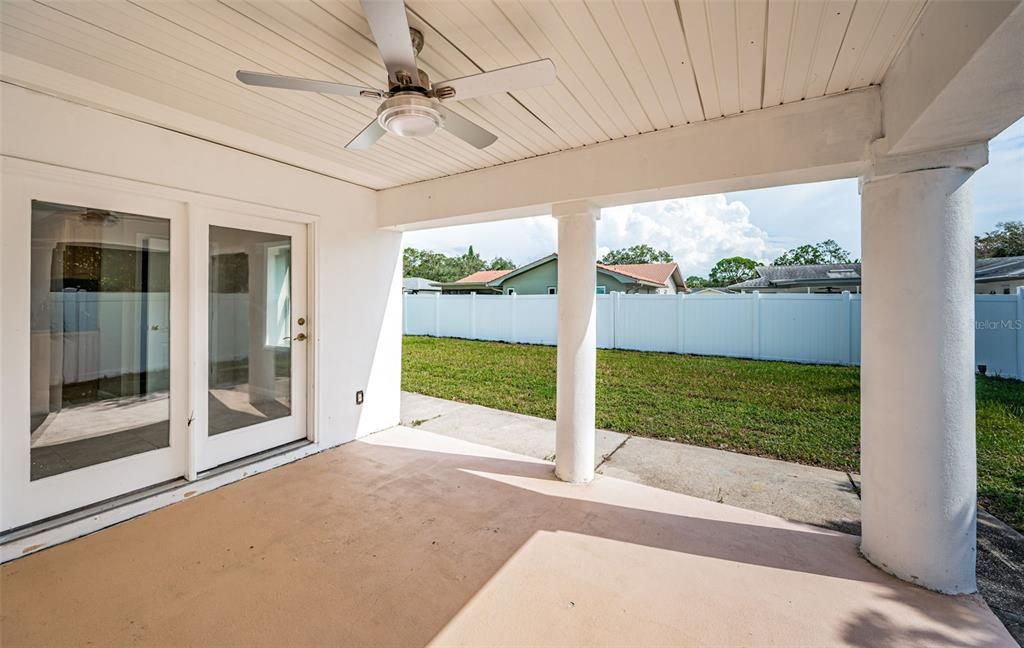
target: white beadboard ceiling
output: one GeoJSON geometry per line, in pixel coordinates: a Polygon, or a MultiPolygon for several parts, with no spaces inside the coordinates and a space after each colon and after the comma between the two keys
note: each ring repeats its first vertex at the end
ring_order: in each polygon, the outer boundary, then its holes
{"type": "Polygon", "coordinates": [[[357,0],[162,0],[3,0],[0,4],[1,50],[228,126],[221,143],[244,148],[229,135],[242,130],[303,154],[301,165],[378,190],[615,139],[879,84],[921,13],[926,0],[585,0],[409,0],[409,22],[423,31],[427,43],[420,57],[421,67],[436,81],[547,57],[557,64],[558,84],[448,105],[500,136],[495,144],[481,152],[444,132],[422,140],[385,137],[370,151],[349,152],[342,146],[375,116],[375,101],[244,86],[233,77],[238,68],[381,87],[386,76],[357,0]],[[324,159],[324,167],[314,169],[309,160],[324,159]]]}

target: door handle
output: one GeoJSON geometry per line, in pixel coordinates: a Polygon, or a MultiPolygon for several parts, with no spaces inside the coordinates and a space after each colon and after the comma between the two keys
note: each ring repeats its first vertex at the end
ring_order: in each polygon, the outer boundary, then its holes
{"type": "Polygon", "coordinates": [[[308,338],[305,334],[300,332],[297,335],[292,338],[293,340],[299,342],[304,341],[308,338]]]}

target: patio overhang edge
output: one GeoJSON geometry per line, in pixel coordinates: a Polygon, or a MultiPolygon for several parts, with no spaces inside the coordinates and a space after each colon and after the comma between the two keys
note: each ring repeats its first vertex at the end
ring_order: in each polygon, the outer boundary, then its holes
{"type": "Polygon", "coordinates": [[[1021,117],[1024,104],[1024,76],[1019,69],[1024,56],[1024,1],[1004,0],[996,2],[932,2],[887,74],[881,92],[888,154],[899,154],[931,150],[989,140],[1021,117]]]}
{"type": "Polygon", "coordinates": [[[552,204],[584,199],[604,207],[673,198],[859,176],[864,166],[869,143],[882,136],[881,95],[877,86],[849,92],[634,136],[465,173],[378,191],[378,226],[400,231],[548,214],[552,204]]]}

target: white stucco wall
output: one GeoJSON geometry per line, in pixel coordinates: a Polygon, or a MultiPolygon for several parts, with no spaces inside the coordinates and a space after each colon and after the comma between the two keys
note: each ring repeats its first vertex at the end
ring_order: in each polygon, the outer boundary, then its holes
{"type": "MultiPolygon", "coordinates": [[[[311,393],[316,403],[315,420],[321,445],[332,446],[399,422],[400,355],[401,347],[400,233],[377,229],[375,194],[371,190],[141,122],[7,84],[0,84],[3,170],[5,183],[11,178],[12,168],[41,163],[61,173],[89,172],[83,179],[133,181],[133,191],[150,192],[184,202],[214,200],[243,214],[248,206],[266,207],[311,215],[315,222],[311,252],[315,260],[311,298],[315,318],[311,321],[316,347],[311,393]],[[365,390],[365,404],[356,406],[355,390],[365,390]]],[[[0,310],[0,336],[26,327],[27,315],[4,308],[0,310]]],[[[27,290],[18,276],[5,276],[0,283],[0,304],[10,291],[27,290]]],[[[5,398],[1,425],[8,425],[16,405],[5,398]]],[[[4,215],[0,230],[14,218],[29,218],[26,212],[4,215]]],[[[0,428],[0,439],[9,432],[0,428]]]]}

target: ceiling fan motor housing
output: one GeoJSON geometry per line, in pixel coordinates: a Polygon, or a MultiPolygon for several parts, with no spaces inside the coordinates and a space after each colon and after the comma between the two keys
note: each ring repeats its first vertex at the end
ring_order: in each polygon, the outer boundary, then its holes
{"type": "Polygon", "coordinates": [[[430,135],[443,125],[443,116],[438,109],[440,102],[436,99],[428,97],[416,92],[401,92],[383,101],[379,107],[377,119],[381,127],[393,134],[403,137],[421,137],[430,135]]]}

